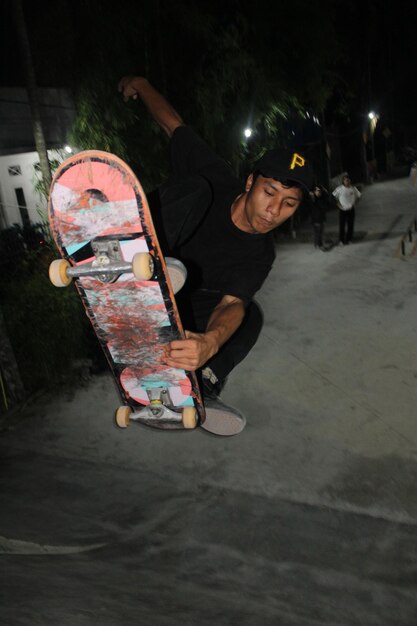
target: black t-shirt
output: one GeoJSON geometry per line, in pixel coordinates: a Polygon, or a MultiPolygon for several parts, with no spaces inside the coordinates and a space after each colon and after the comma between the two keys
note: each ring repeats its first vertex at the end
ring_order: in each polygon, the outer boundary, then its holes
{"type": "Polygon", "coordinates": [[[235,226],[231,218],[231,206],[238,195],[244,192],[244,184],[236,178],[228,165],[212,151],[204,141],[188,126],[181,126],[175,130],[171,142],[171,157],[174,176],[179,178],[194,175],[201,176],[202,186],[211,197],[208,200],[209,208],[202,222],[191,237],[180,248],[180,256],[187,268],[194,287],[218,292],[223,295],[232,295],[248,302],[260,288],[271,268],[275,255],[273,234],[250,234],[241,230],[235,226]]]}

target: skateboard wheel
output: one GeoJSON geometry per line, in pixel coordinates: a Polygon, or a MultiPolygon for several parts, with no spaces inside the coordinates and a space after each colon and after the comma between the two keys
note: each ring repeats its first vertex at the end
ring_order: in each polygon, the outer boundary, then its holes
{"type": "Polygon", "coordinates": [[[185,407],[182,411],[182,422],[185,429],[192,429],[196,428],[197,424],[197,413],[195,407],[185,407]]]}
{"type": "Polygon", "coordinates": [[[154,270],[153,260],[151,254],[144,252],[134,254],[132,261],[132,270],[135,277],[139,280],[143,280],[147,281],[152,277],[154,270]]]}
{"type": "Polygon", "coordinates": [[[130,416],[132,412],[131,408],[127,406],[122,406],[117,409],[116,414],[116,422],[117,426],[121,428],[125,428],[129,426],[130,422],[130,416]]]}
{"type": "Polygon", "coordinates": [[[72,279],[70,276],[67,276],[67,270],[70,266],[69,262],[63,259],[59,259],[52,262],[49,267],[49,277],[52,284],[57,287],[66,287],[71,283],[72,279]]]}

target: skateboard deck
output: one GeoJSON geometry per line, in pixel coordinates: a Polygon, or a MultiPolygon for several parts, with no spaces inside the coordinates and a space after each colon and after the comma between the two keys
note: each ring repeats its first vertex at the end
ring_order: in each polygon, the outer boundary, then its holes
{"type": "Polygon", "coordinates": [[[147,200],[141,185],[132,171],[121,159],[109,153],[92,150],[73,155],[60,165],[54,176],[49,194],[48,213],[51,231],[62,258],[50,264],[50,277],[53,284],[60,287],[66,286],[73,280],[117,384],[123,403],[116,413],[116,422],[121,428],[133,420],[156,428],[173,429],[192,428],[204,422],[204,408],[195,374],[163,364],[164,346],[171,340],[183,338],[184,333],[167,269],[157,238],[147,200]]]}

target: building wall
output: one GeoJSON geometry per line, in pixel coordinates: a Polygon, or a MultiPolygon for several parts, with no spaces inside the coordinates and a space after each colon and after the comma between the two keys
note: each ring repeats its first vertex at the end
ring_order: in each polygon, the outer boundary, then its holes
{"type": "MultiPolygon", "coordinates": [[[[29,152],[35,149],[32,118],[26,89],[14,87],[0,87],[0,154],[6,154],[18,152],[29,152]]],[[[68,132],[71,126],[75,114],[74,105],[69,91],[64,89],[38,88],[38,94],[43,128],[46,142],[49,148],[54,148],[64,145],[67,141],[68,132]]]]}
{"type": "MultiPolygon", "coordinates": [[[[47,212],[47,200],[35,191],[36,176],[34,167],[40,160],[37,152],[22,153],[0,156],[0,228],[6,228],[15,224],[24,225],[26,215],[31,223],[36,223],[44,220],[47,212]],[[22,192],[27,208],[27,214],[23,207],[19,208],[18,199],[22,197],[22,192]]],[[[50,161],[55,160],[61,162],[68,156],[64,151],[50,150],[48,154],[50,161]]]]}
{"type": "MultiPolygon", "coordinates": [[[[16,224],[24,225],[25,219],[35,224],[46,217],[47,201],[35,191],[36,176],[34,165],[40,161],[35,147],[31,112],[26,89],[15,87],[0,87],[0,230],[16,224]],[[19,207],[19,199],[24,201],[27,207],[27,211],[19,207]]],[[[48,149],[49,159],[60,162],[68,155],[63,151],[75,113],[70,91],[64,89],[40,88],[38,92],[44,134],[48,149]]]]}

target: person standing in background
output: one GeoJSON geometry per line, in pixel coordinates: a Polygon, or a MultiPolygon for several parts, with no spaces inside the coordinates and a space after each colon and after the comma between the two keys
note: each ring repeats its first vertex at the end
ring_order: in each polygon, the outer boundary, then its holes
{"type": "Polygon", "coordinates": [[[327,251],[323,241],[324,226],[326,219],[326,213],[328,206],[328,193],[322,186],[317,184],[315,186],[310,194],[311,212],[311,217],[313,229],[314,241],[314,247],[323,251],[327,251]]]}
{"type": "Polygon", "coordinates": [[[361,196],[361,194],[357,188],[352,185],[350,177],[348,175],[344,175],[342,179],[342,184],[337,187],[333,192],[333,196],[335,197],[339,210],[339,245],[351,244],[353,241],[355,213],[355,205],[361,196]]]}

